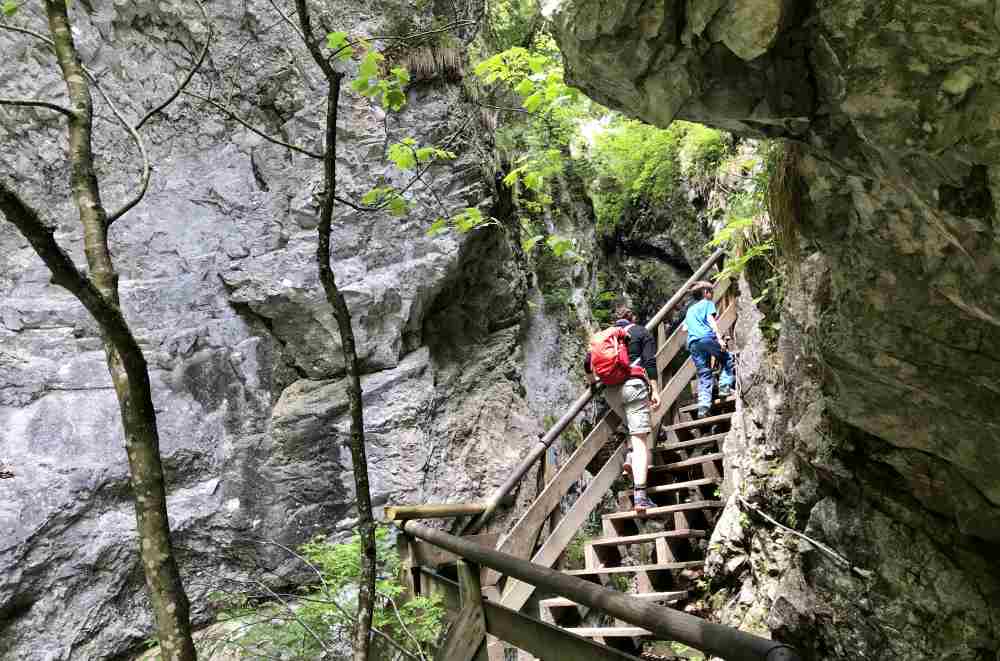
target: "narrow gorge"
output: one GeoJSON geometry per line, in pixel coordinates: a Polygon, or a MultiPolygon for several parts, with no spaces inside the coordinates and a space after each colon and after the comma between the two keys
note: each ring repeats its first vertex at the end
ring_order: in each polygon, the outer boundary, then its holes
{"type": "MultiPolygon", "coordinates": [[[[725,442],[724,507],[686,609],[704,618],[787,643],[814,661],[987,661],[1000,658],[1000,393],[1000,245],[997,209],[1000,177],[1000,4],[991,0],[523,0],[452,2],[441,0],[311,1],[326,53],[354,44],[336,64],[346,77],[337,121],[337,192],[330,260],[353,319],[362,376],[371,493],[377,518],[391,504],[481,502],[498,488],[584,388],[582,360],[590,333],[608,324],[614,303],[625,301],[648,320],[717,248],[725,248],[739,294],[735,339],[740,400],[725,442]],[[377,73],[365,74],[367,52],[378,52],[377,73]],[[394,75],[405,101],[388,102],[394,75]]],[[[96,170],[111,208],[129,199],[142,175],[142,157],[116,114],[136,122],[197,68],[183,94],[141,129],[153,175],[144,199],[108,231],[126,317],[147,360],[158,423],[174,546],[196,629],[210,625],[224,609],[217,594],[252,584],[250,607],[317,583],[293,552],[315,538],[347,544],[358,525],[350,449],[348,384],[337,325],[315,270],[316,229],[323,198],[326,83],[301,40],[293,1],[135,2],[83,0],[67,4],[80,57],[107,97],[94,92],[96,170]]],[[[0,213],[0,659],[22,661],[135,660],[157,637],[143,575],[121,420],[98,325],[0,213]]],[[[63,77],[47,44],[29,33],[49,33],[41,2],[1,3],[0,179],[37,210],[80,269],[86,263],[67,157],[65,117],[48,109],[3,103],[33,97],[68,105],[63,77]]],[[[595,403],[550,451],[486,530],[506,533],[604,410],[595,403]]],[[[649,646],[646,659],[709,658],[649,646]]]]}

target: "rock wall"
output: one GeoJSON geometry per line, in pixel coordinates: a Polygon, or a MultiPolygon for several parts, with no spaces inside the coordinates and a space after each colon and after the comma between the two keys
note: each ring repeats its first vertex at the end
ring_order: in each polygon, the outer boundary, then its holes
{"type": "Polygon", "coordinates": [[[556,0],[548,4],[568,66],[568,79],[602,102],[657,125],[685,118],[747,134],[780,137],[795,143],[800,156],[790,167],[787,255],[786,292],[777,352],[766,351],[753,322],[743,330],[746,436],[736,432],[726,445],[743,477],[731,488],[788,524],[830,545],[872,575],[864,579],[797,539],[772,530],[732,500],[718,545],[717,581],[731,583],[718,600],[722,619],[787,638],[816,659],[986,659],[1000,650],[1000,581],[994,568],[999,534],[1000,495],[996,371],[1000,333],[1000,244],[997,240],[998,118],[1000,27],[993,3],[979,0],[894,2],[747,0],[653,3],[556,0]]]}
{"type": "MultiPolygon", "coordinates": [[[[143,202],[112,229],[112,252],[120,270],[123,305],[149,361],[170,492],[169,509],[185,580],[199,619],[207,618],[204,596],[226,579],[246,576],[246,566],[274,567],[278,581],[295,581],[296,564],[265,540],[295,545],[318,533],[348,536],[354,517],[342,360],[335,325],[321,294],[313,261],[321,172],[318,162],[271,144],[186,96],[143,130],[154,164],[153,186],[143,202]]],[[[152,633],[138,557],[118,412],[95,325],[69,294],[49,284],[47,271],[9,223],[0,225],[0,461],[15,477],[0,481],[0,659],[113,659],[135,648],[152,633]]],[[[404,219],[338,208],[333,237],[334,268],[352,311],[361,354],[374,503],[480,499],[499,484],[540,430],[540,420],[528,414],[533,385],[521,379],[527,271],[516,241],[500,230],[428,238],[424,231],[439,212],[431,191],[418,185],[410,192],[416,210],[404,219]]],[[[324,88],[305,51],[268,1],[210,3],[215,38],[206,68],[191,89],[223,95],[250,121],[294,144],[320,149],[324,88]]],[[[459,85],[425,71],[402,114],[389,117],[360,97],[345,92],[338,131],[339,195],[359,196],[381,180],[402,181],[382,157],[386,143],[411,135],[426,142],[451,140],[458,159],[431,169],[426,176],[449,208],[491,203],[492,189],[479,174],[481,133],[459,85]]],[[[71,4],[77,40],[85,60],[126,115],[134,118],[170,92],[206,35],[196,7],[188,3],[129,3],[96,0],[71,4]]],[[[62,128],[49,113],[1,108],[0,173],[58,229],[57,238],[82,265],[81,232],[69,199],[62,128]]],[[[63,88],[46,48],[18,34],[0,31],[0,49],[9,65],[0,76],[0,96],[64,98],[63,88]]],[[[388,0],[373,7],[334,2],[317,8],[319,24],[360,34],[410,31],[433,20],[428,3],[388,0]]],[[[96,145],[105,200],[114,208],[134,187],[140,170],[134,149],[100,102],[96,145]]],[[[24,5],[15,20],[44,31],[34,6],[24,5]]]]}

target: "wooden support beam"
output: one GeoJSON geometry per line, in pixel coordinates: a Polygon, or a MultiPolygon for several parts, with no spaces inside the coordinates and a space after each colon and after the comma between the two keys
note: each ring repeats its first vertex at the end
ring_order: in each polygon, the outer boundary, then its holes
{"type": "Polygon", "coordinates": [[[485,504],[477,503],[452,503],[448,504],[430,504],[387,506],[383,509],[387,522],[429,518],[445,518],[469,515],[482,513],[486,508],[485,504]]]}
{"type": "MultiPolygon", "coordinates": [[[[605,589],[583,579],[550,569],[507,554],[471,543],[442,531],[411,521],[400,524],[407,533],[455,552],[467,559],[536,586],[554,594],[602,611],[633,626],[641,627],[664,639],[674,640],[729,661],[797,661],[800,657],[788,646],[723,625],[709,622],[683,612],[642,601],[628,595],[605,589]]],[[[487,628],[489,632],[545,659],[579,658],[583,659],[596,658],[585,654],[573,655],[558,647],[560,656],[550,647],[527,649],[518,641],[523,639],[514,625],[512,632],[494,627],[487,610],[487,628]]]]}
{"type": "MultiPolygon", "coordinates": [[[[642,661],[636,657],[570,633],[564,629],[517,612],[489,601],[483,601],[487,632],[544,661],[578,660],[583,661],[642,661]]],[[[433,582],[437,593],[452,593],[457,601],[459,588],[457,584],[428,570],[422,570],[427,582],[433,582]]]]}
{"type": "MultiPolygon", "coordinates": [[[[533,563],[551,567],[561,554],[589,515],[601,501],[621,472],[627,444],[623,443],[609,459],[574,504],[570,510],[532,558],[533,563]]],[[[501,604],[514,610],[520,610],[528,600],[535,589],[532,585],[511,578],[505,587],[501,604]]]]}
{"type": "MultiPolygon", "coordinates": [[[[413,540],[410,546],[410,564],[432,568],[436,568],[457,562],[460,558],[455,554],[435,546],[419,540],[413,540]]],[[[499,533],[486,533],[477,535],[465,536],[463,538],[491,548],[495,547],[499,537],[499,533]]]]}
{"type": "Polygon", "coordinates": [[[459,600],[461,604],[461,610],[452,624],[445,642],[436,655],[436,661],[472,661],[486,656],[486,635],[487,629],[480,584],[478,567],[465,561],[459,561],[457,565],[459,584],[459,600]]]}

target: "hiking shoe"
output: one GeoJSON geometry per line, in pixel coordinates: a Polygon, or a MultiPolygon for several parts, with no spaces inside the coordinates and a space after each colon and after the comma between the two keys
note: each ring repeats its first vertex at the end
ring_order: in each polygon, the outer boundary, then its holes
{"type": "Polygon", "coordinates": [[[648,509],[658,507],[658,505],[646,496],[642,496],[634,499],[633,511],[641,513],[648,509]]]}
{"type": "Polygon", "coordinates": [[[632,451],[627,451],[622,470],[622,476],[627,477],[631,479],[633,476],[631,458],[632,460],[632,451]]]}
{"type": "Polygon", "coordinates": [[[696,415],[696,419],[700,419],[708,417],[710,409],[709,407],[698,407],[696,415]]]}
{"type": "Polygon", "coordinates": [[[726,398],[732,395],[732,389],[730,385],[725,387],[719,387],[718,393],[720,398],[726,398]]]}

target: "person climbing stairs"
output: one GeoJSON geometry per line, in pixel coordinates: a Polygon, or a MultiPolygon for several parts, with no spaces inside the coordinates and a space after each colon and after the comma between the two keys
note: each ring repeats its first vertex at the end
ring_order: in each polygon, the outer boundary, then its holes
{"type": "MultiPolygon", "coordinates": [[[[683,607],[692,597],[692,587],[702,575],[708,540],[724,504],[720,498],[720,487],[724,476],[722,444],[729,430],[736,403],[735,396],[714,399],[708,416],[698,419],[698,402],[676,404],[670,414],[672,423],[661,427],[653,453],[646,494],[656,505],[641,512],[634,511],[631,491],[625,488],[617,494],[618,510],[602,516],[603,536],[587,541],[584,546],[584,568],[564,572],[612,588],[627,587],[632,596],[671,607],[683,607]],[[626,577],[624,583],[614,577],[626,577]]],[[[641,650],[641,641],[650,637],[650,632],[635,627],[612,623],[595,626],[586,609],[564,598],[552,598],[539,601],[542,619],[609,646],[634,651],[641,650]]]]}

